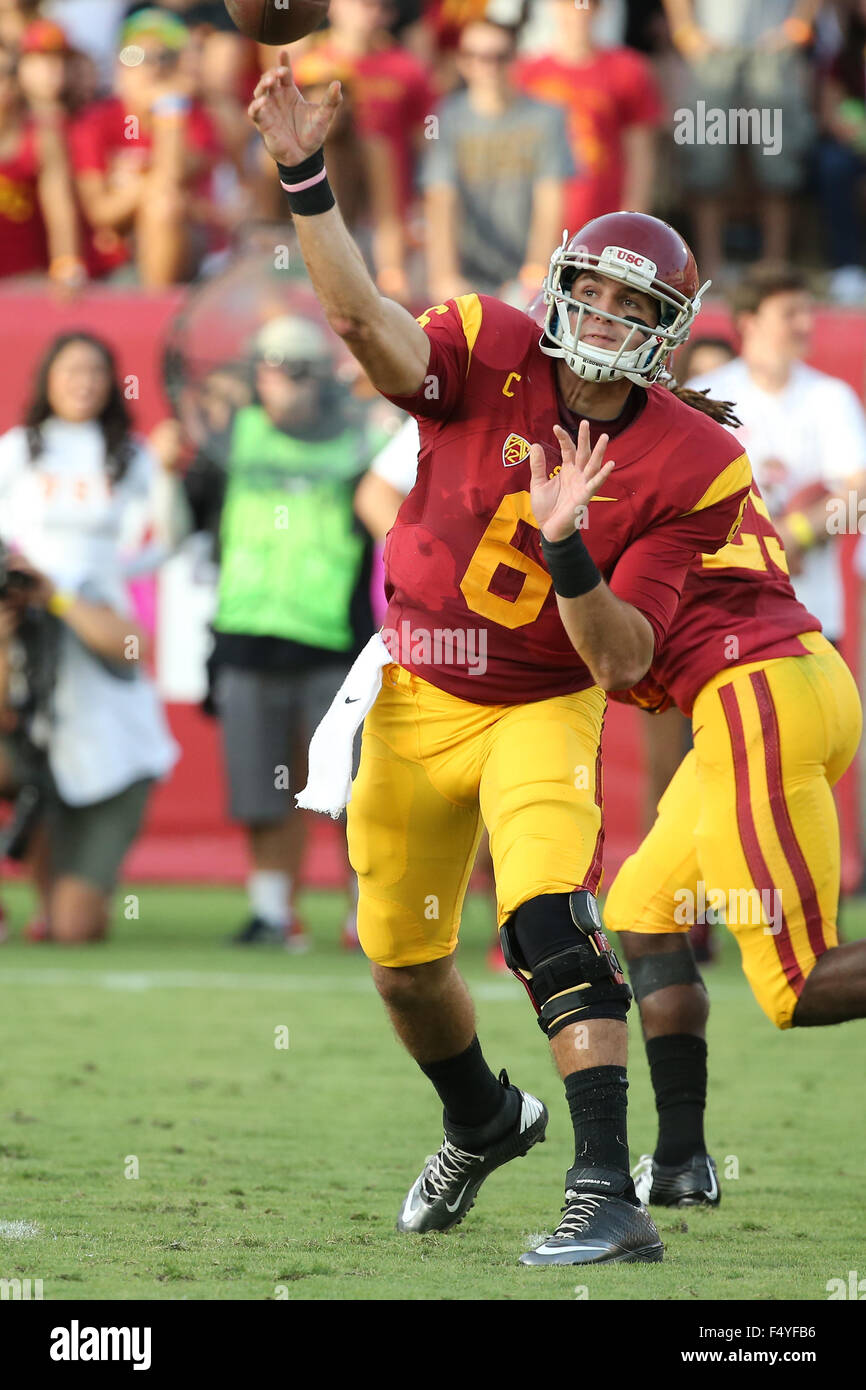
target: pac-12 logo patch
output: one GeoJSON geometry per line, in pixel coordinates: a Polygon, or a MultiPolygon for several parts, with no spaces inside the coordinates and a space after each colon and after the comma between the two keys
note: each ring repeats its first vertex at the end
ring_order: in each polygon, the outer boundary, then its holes
{"type": "Polygon", "coordinates": [[[528,457],[530,450],[530,445],[527,440],[514,433],[510,433],[504,442],[502,452],[502,460],[505,467],[515,466],[528,457]]]}

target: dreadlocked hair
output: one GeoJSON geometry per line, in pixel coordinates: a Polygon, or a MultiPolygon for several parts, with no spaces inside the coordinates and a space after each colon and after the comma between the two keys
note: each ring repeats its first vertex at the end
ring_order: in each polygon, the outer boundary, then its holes
{"type": "Polygon", "coordinates": [[[687,405],[709,416],[717,422],[731,429],[742,428],[742,423],[733,412],[734,402],[716,400],[709,397],[709,387],[699,391],[684,387],[671,387],[672,394],[687,405]]]}

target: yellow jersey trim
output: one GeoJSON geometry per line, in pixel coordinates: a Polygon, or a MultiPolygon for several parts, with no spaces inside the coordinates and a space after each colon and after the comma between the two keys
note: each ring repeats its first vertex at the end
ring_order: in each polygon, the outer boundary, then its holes
{"type": "Polygon", "coordinates": [[[481,326],[483,310],[478,295],[474,293],[458,297],[455,301],[461,320],[464,335],[469,352],[467,363],[467,376],[471,362],[472,354],[481,326]]]}
{"type": "Polygon", "coordinates": [[[726,467],[716,478],[696,504],[685,515],[690,515],[710,507],[744,488],[748,489],[753,481],[751,469],[747,454],[743,453],[726,467]]]}

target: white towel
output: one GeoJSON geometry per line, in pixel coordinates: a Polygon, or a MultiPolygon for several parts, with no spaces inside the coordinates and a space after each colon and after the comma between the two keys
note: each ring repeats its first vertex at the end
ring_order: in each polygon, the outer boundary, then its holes
{"type": "Polygon", "coordinates": [[[294,797],[297,807],[329,814],[334,819],[338,818],[351,798],[351,786],[354,736],[378,696],[382,680],[382,668],[393,660],[381,636],[378,632],[371,638],[357,658],[312,737],[309,749],[309,769],[307,786],[294,797]]]}

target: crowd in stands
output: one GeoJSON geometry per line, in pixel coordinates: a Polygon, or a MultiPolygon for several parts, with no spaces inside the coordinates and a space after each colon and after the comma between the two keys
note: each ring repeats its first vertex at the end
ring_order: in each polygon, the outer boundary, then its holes
{"type": "MultiPolygon", "coordinates": [[[[297,82],[311,98],[338,77],[346,100],[327,142],[328,168],[346,220],[367,254],[383,293],[419,305],[465,284],[510,297],[521,284],[538,285],[552,245],[593,216],[622,206],[667,216],[692,240],[704,275],[724,284],[740,261],[792,259],[826,275],[824,286],[841,303],[866,301],[862,194],[866,164],[866,0],[472,0],[331,0],[329,25],[291,47],[297,82]],[[714,112],[763,112],[732,137],[709,129],[714,112]],[[688,140],[677,134],[682,110],[695,113],[688,140]]],[[[245,113],[259,74],[276,56],[236,32],[220,0],[0,0],[0,276],[46,275],[68,291],[90,281],[118,281],[156,288],[190,280],[221,265],[239,228],[251,220],[287,217],[274,172],[245,113]]]]}

